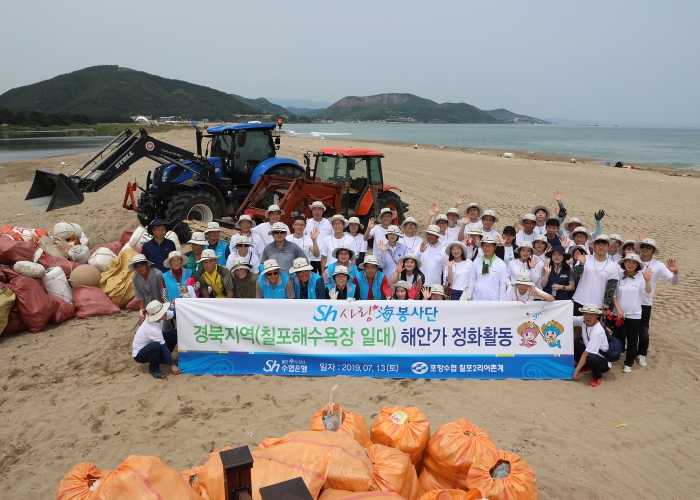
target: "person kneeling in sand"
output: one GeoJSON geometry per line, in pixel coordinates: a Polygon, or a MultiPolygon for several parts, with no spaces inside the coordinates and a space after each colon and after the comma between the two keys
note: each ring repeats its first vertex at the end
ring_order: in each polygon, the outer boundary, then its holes
{"type": "Polygon", "coordinates": [[[181,373],[172,358],[171,354],[177,343],[177,333],[175,329],[166,332],[162,331],[162,321],[173,319],[176,313],[169,310],[170,306],[168,302],[162,303],[154,299],[146,306],[146,320],[139,327],[134,337],[132,345],[132,356],[137,363],[149,363],[149,371],[154,378],[164,380],[165,376],[160,370],[160,364],[166,363],[171,367],[173,374],[177,375],[181,373]]]}
{"type": "Polygon", "coordinates": [[[580,373],[590,370],[593,374],[589,384],[592,388],[599,386],[602,382],[602,374],[610,370],[612,365],[601,353],[609,350],[609,345],[606,334],[598,319],[602,312],[596,304],[588,303],[580,307],[579,311],[583,315],[573,317],[573,326],[582,328],[582,341],[574,340],[574,359],[577,364],[572,378],[577,381],[580,373]]]}

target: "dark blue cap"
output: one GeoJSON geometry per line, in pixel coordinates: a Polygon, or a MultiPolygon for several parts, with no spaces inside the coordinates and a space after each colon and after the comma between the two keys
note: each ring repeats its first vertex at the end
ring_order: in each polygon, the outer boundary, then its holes
{"type": "Polygon", "coordinates": [[[545,254],[547,258],[551,259],[553,251],[554,252],[559,253],[563,255],[565,260],[569,260],[570,256],[566,251],[562,245],[556,244],[558,245],[553,246],[551,250],[545,254]]]}
{"type": "Polygon", "coordinates": [[[160,219],[154,219],[149,225],[149,227],[160,226],[166,226],[166,222],[164,220],[160,219]]]}

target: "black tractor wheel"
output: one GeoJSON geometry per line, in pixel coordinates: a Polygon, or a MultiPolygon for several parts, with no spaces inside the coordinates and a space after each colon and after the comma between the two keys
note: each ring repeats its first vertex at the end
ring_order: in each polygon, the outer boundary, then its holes
{"type": "Polygon", "coordinates": [[[205,191],[186,191],[177,195],[170,201],[166,214],[166,220],[173,229],[182,243],[186,243],[191,238],[192,232],[188,225],[182,222],[185,220],[195,220],[207,223],[212,221],[221,217],[221,209],[216,198],[211,194],[205,191]]]}
{"type": "Polygon", "coordinates": [[[390,208],[398,213],[398,221],[397,225],[401,225],[405,218],[405,205],[402,201],[398,194],[392,191],[384,191],[381,196],[381,200],[380,204],[381,208],[390,208]]]}
{"type": "Polygon", "coordinates": [[[152,195],[146,193],[142,193],[138,201],[139,212],[136,213],[138,221],[142,226],[147,227],[151,221],[156,218],[155,209],[152,195]]]}

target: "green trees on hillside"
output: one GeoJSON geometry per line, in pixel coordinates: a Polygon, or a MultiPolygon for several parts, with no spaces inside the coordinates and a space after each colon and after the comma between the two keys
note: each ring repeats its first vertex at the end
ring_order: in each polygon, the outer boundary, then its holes
{"type": "Polygon", "coordinates": [[[4,124],[12,126],[37,127],[67,126],[76,124],[93,125],[97,123],[94,118],[85,114],[78,113],[74,114],[64,113],[49,113],[47,114],[36,111],[21,111],[16,113],[8,108],[0,108],[0,124],[4,124]]]}

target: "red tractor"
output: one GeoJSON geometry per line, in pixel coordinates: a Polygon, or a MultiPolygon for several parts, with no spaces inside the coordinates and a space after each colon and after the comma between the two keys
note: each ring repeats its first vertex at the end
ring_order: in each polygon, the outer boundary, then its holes
{"type": "Polygon", "coordinates": [[[409,206],[400,197],[396,191],[401,191],[395,186],[384,184],[381,161],[384,156],[382,152],[373,150],[342,148],[325,148],[315,152],[308,152],[304,155],[306,167],[304,175],[293,179],[272,175],[262,175],[238,210],[238,215],[245,213],[262,220],[268,204],[275,201],[285,213],[281,221],[288,224],[293,211],[302,213],[310,217],[309,205],[315,201],[321,201],[328,207],[325,216],[341,213],[346,217],[357,216],[366,227],[369,218],[378,215],[382,208],[389,208],[397,213],[392,223],[400,225],[403,221],[409,206]],[[311,164],[311,155],[316,159],[312,168],[311,164]]]}

